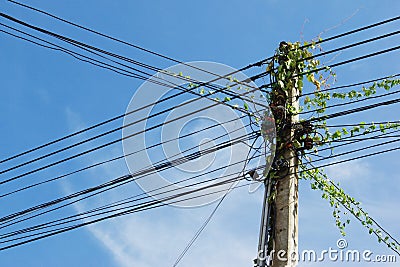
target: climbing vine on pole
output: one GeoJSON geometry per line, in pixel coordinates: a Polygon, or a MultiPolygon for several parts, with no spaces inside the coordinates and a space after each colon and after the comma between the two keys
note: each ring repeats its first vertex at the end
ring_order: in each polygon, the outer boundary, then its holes
{"type": "Polygon", "coordinates": [[[296,150],[299,158],[299,178],[311,181],[311,189],[322,191],[322,198],[328,201],[333,210],[332,215],[340,232],[344,237],[346,225],[350,223],[350,219],[344,219],[350,215],[354,217],[372,234],[376,236],[379,242],[383,242],[391,249],[400,255],[400,244],[388,233],[362,208],[360,203],[346,193],[340,186],[327,176],[323,169],[314,166],[312,158],[304,151],[311,150],[315,155],[320,150],[331,149],[333,154],[332,143],[342,139],[366,135],[373,132],[380,132],[385,133],[386,131],[400,128],[400,123],[386,123],[378,124],[361,122],[357,125],[346,127],[333,131],[328,127],[324,115],[331,101],[357,101],[371,97],[382,91],[388,91],[400,84],[400,79],[388,78],[357,89],[346,92],[340,92],[328,89],[336,79],[336,74],[328,67],[323,65],[313,54],[323,49],[315,42],[300,44],[299,42],[293,43],[282,42],[276,52],[274,57],[267,65],[266,70],[270,77],[271,94],[269,98],[272,109],[278,109],[275,105],[284,103],[284,114],[275,117],[278,132],[283,127],[282,118],[303,113],[312,113],[311,117],[300,121],[298,125],[291,125],[297,129],[297,134],[291,144],[291,148],[296,150]],[[291,91],[294,86],[298,88],[299,95],[294,97],[300,98],[304,87],[311,88],[312,93],[303,98],[299,109],[290,106],[290,101],[280,101],[275,94],[291,91]],[[312,125],[310,121],[318,121],[318,125],[312,125]]]}

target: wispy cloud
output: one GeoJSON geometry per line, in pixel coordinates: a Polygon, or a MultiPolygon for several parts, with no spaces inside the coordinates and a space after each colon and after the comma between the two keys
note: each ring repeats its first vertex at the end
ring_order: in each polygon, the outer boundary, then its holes
{"type": "MultiPolygon", "coordinates": [[[[125,267],[138,266],[147,267],[159,265],[172,265],[181,251],[209,214],[215,203],[200,208],[192,209],[186,209],[167,207],[114,219],[87,227],[87,228],[111,254],[118,266],[125,267]]],[[[231,193],[224,202],[216,216],[179,266],[186,266],[194,264],[220,266],[243,266],[251,263],[256,254],[258,224],[246,226],[246,222],[259,222],[259,212],[260,194],[248,194],[246,187],[231,193]]],[[[94,198],[90,201],[74,204],[76,211],[80,212],[92,207],[118,200],[126,196],[131,196],[139,190],[129,189],[121,189],[100,198],[94,198]]],[[[102,174],[106,176],[115,177],[127,171],[125,165],[120,163],[113,166],[107,165],[102,166],[92,171],[90,175],[102,174]]],[[[68,109],[66,113],[70,127],[75,130],[85,126],[79,115],[68,109]]],[[[87,162],[92,163],[104,159],[104,156],[97,154],[87,162]]],[[[116,155],[121,151],[110,149],[107,152],[107,159],[116,155]]],[[[64,189],[69,192],[73,191],[74,185],[66,183],[64,189]]],[[[230,156],[218,157],[218,164],[223,164],[230,156]]]]}

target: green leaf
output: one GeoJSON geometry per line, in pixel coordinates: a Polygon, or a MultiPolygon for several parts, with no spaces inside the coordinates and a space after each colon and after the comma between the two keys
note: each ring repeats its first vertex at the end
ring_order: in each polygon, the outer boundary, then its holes
{"type": "Polygon", "coordinates": [[[342,132],[339,130],[337,130],[334,134],[333,132],[332,139],[340,139],[342,135],[342,132]]]}
{"type": "Polygon", "coordinates": [[[380,124],[379,127],[380,127],[380,131],[383,133],[387,132],[386,131],[386,128],[384,124],[380,124]]]}

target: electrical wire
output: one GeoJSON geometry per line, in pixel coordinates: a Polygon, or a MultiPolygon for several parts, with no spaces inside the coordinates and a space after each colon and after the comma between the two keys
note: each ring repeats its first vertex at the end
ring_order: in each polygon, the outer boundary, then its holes
{"type": "Polygon", "coordinates": [[[316,121],[321,121],[330,119],[343,116],[368,110],[373,109],[379,107],[391,105],[396,104],[400,102],[400,98],[396,98],[396,99],[386,101],[373,104],[361,107],[335,113],[326,115],[320,117],[312,118],[305,121],[307,121],[311,122],[316,121]]]}
{"type": "MultiPolygon", "coordinates": [[[[161,200],[155,200],[149,203],[146,203],[124,211],[121,211],[111,215],[88,221],[75,225],[69,227],[65,227],[61,229],[57,229],[43,235],[30,239],[26,240],[0,248],[0,250],[5,250],[14,247],[35,241],[45,238],[68,231],[98,222],[109,219],[141,211],[147,210],[152,208],[165,206],[200,197],[204,197],[206,195],[212,194],[219,193],[219,191],[214,191],[210,193],[198,196],[191,197],[184,199],[176,200],[172,202],[165,202],[180,197],[212,187],[218,186],[227,182],[226,180],[220,183],[207,186],[187,192],[182,193],[177,196],[177,195],[161,200]]],[[[229,182],[241,180],[237,177],[231,180],[233,181],[228,181],[229,182]]],[[[248,185],[249,184],[244,184],[246,185],[237,186],[233,189],[241,187],[248,185]]],[[[223,192],[228,190],[219,190],[223,192]]]]}
{"type": "MultiPolygon", "coordinates": [[[[18,2],[14,0],[7,0],[10,2],[39,13],[43,14],[52,18],[63,22],[78,28],[92,33],[106,38],[143,51],[152,54],[169,60],[173,62],[182,64],[183,62],[152,51],[127,42],[108,35],[102,33],[67,20],[60,17],[34,7],[18,2]]],[[[400,16],[396,16],[373,24],[371,24],[333,36],[305,45],[301,46],[300,49],[311,47],[313,45],[320,44],[337,39],[360,32],[389,23],[399,20],[400,16]]],[[[255,63],[248,66],[259,66],[267,62],[273,58],[273,56],[255,63]]]]}
{"type": "MultiPolygon", "coordinates": [[[[129,115],[140,110],[145,107],[141,107],[141,108],[136,109],[126,114],[120,115],[101,123],[94,125],[90,127],[77,132],[66,136],[55,140],[40,146],[34,148],[29,150],[10,157],[0,161],[0,163],[3,163],[21,156],[43,148],[50,145],[54,144],[71,137],[82,133],[98,127],[105,124],[115,120],[118,119],[122,118],[126,115],[129,115]]],[[[172,98],[178,95],[180,95],[180,93],[173,95],[158,101],[157,103],[160,103],[167,100],[172,98]]],[[[227,104],[223,101],[221,101],[217,103],[227,104]]],[[[150,104],[146,106],[154,105],[153,104],[153,103],[150,104]]],[[[237,95],[236,98],[238,98],[237,95]]],[[[241,108],[236,108],[239,109],[241,108]]],[[[247,112],[246,110],[245,113],[247,112]]]]}
{"type": "MultiPolygon", "coordinates": [[[[217,102],[210,105],[188,113],[162,123],[152,126],[147,129],[136,132],[124,137],[120,138],[114,140],[104,144],[79,153],[74,155],[52,163],[46,165],[24,173],[12,177],[5,180],[0,181],[0,184],[2,184],[10,182],[23,177],[37,172],[70,160],[92,152],[103,148],[119,142],[126,139],[136,136],[165,125],[176,121],[183,118],[211,108],[216,106],[220,103],[217,102]]],[[[165,109],[158,113],[153,114],[146,118],[143,118],[118,128],[116,129],[121,129],[132,125],[145,120],[151,117],[170,111],[183,104],[182,103],[177,106],[165,109]]],[[[91,140],[105,135],[105,133],[101,134],[86,140],[91,140]]],[[[58,153],[65,150],[65,148],[58,150],[57,154],[58,153]]],[[[67,149],[77,146],[75,144],[68,147],[67,149]]],[[[247,94],[252,91],[247,91],[241,94],[247,94]]],[[[82,141],[76,144],[80,144],[88,141],[82,141]]],[[[190,101],[185,102],[183,103],[188,103],[190,101]]],[[[54,154],[55,152],[50,153],[54,154]]]]}
{"type": "MultiPolygon", "coordinates": [[[[189,242],[183,250],[176,260],[173,265],[173,267],[176,267],[196,241],[207,226],[215,214],[230,191],[234,186],[233,182],[229,188],[226,192],[218,202],[209,215],[203,223],[189,242]]],[[[244,177],[247,174],[244,174],[242,169],[241,174],[242,172],[244,177]]],[[[247,156],[245,161],[247,161],[248,157],[247,156]]]]}
{"type": "Polygon", "coordinates": [[[173,267],[176,267],[186,254],[207,226],[220,206],[227,195],[229,191],[227,191],[219,201],[210,214],[203,223],[189,242],[181,253],[176,260],[173,265],[173,267]]]}
{"type": "MultiPolygon", "coordinates": [[[[95,51],[127,62],[155,71],[160,71],[161,69],[127,58],[89,45],[72,39],[55,33],[36,26],[30,24],[3,13],[0,13],[2,17],[29,28],[47,35],[51,36],[80,48],[85,50],[98,56],[100,55],[92,51],[95,51]]],[[[163,74],[187,81],[191,81],[191,79],[184,76],[174,75],[167,72],[163,72],[163,74]]],[[[213,76],[217,76],[216,80],[223,79],[230,79],[225,76],[221,76],[204,70],[201,71],[207,72],[213,75],[213,76]]],[[[254,89],[256,88],[246,83],[241,82],[241,84],[245,85],[254,89]]],[[[132,68],[116,61],[111,61],[129,68],[132,68]]],[[[135,68],[134,70],[145,74],[145,73],[135,68]]],[[[195,66],[191,66],[194,68],[201,70],[200,69],[195,66]]],[[[185,65],[189,65],[184,63],[183,63],[185,65]]],[[[157,78],[161,79],[160,77],[157,78]]]]}
{"type": "Polygon", "coordinates": [[[314,110],[310,110],[297,113],[297,114],[302,115],[316,112],[321,111],[323,111],[327,109],[336,107],[349,105],[366,101],[370,100],[384,97],[400,93],[400,90],[396,90],[391,92],[379,95],[371,96],[361,99],[355,99],[357,100],[352,99],[348,102],[329,105],[323,108],[319,108],[314,110]]]}
{"type": "MultiPolygon", "coordinates": [[[[316,143],[318,147],[322,147],[325,145],[329,145],[328,147],[320,148],[318,148],[317,153],[322,152],[327,150],[331,150],[331,156],[327,157],[326,158],[333,156],[332,151],[333,153],[333,149],[340,147],[347,146],[356,143],[369,140],[388,138],[395,138],[400,137],[400,136],[396,135],[387,136],[390,134],[393,134],[399,132],[400,132],[400,128],[392,131],[385,130],[383,133],[381,129],[376,129],[374,130],[369,130],[362,133],[354,134],[350,136],[346,136],[340,139],[324,141],[322,143],[321,141],[316,143]],[[372,136],[366,137],[365,136],[375,133],[379,132],[380,134],[372,136]],[[343,144],[340,144],[332,146],[330,145],[333,143],[338,143],[338,142],[343,144]],[[365,137],[361,139],[362,138],[354,138],[360,136],[364,136],[365,137]]],[[[316,156],[321,158],[325,158],[313,152],[309,151],[309,152],[302,153],[302,155],[309,155],[316,156]]],[[[294,156],[286,159],[288,160],[294,157],[298,157],[298,155],[294,156]]]]}
{"type": "Polygon", "coordinates": [[[224,142],[219,145],[212,148],[206,149],[203,151],[190,154],[171,161],[162,162],[137,171],[131,174],[125,175],[107,182],[103,183],[99,185],[76,192],[63,197],[58,198],[54,200],[34,206],[30,208],[1,217],[0,218],[0,223],[6,222],[10,220],[18,217],[22,215],[30,213],[34,211],[49,207],[54,205],[65,201],[71,199],[109,187],[114,188],[114,186],[120,186],[128,182],[131,182],[135,180],[141,179],[143,175],[149,174],[173,167],[187,162],[191,160],[196,159],[204,155],[215,152],[222,149],[229,147],[251,138],[246,136],[229,141],[224,142]]]}
{"type": "MultiPolygon", "coordinates": [[[[128,46],[135,48],[150,54],[166,59],[175,63],[181,64],[194,69],[199,70],[203,72],[217,76],[222,79],[227,77],[218,75],[207,70],[205,70],[196,66],[191,65],[181,61],[162,54],[158,53],[137,45],[133,44],[111,36],[89,28],[85,27],[73,22],[63,19],[60,17],[51,14],[45,11],[40,10],[19,2],[10,0],[10,2],[43,14],[78,28],[106,38],[128,46]]],[[[249,65],[239,70],[240,71],[253,67],[260,66],[265,61],[260,61],[249,65]]]]}
{"type": "Polygon", "coordinates": [[[400,150],[400,147],[395,147],[397,148],[393,148],[380,151],[371,153],[369,154],[359,156],[350,158],[348,159],[338,161],[325,164],[317,166],[313,168],[309,168],[305,170],[299,171],[302,172],[309,170],[313,170],[317,169],[331,166],[339,164],[345,163],[356,160],[373,156],[380,155],[386,153],[395,151],[400,150]]]}
{"type": "MultiPolygon", "coordinates": [[[[398,120],[396,121],[389,121],[371,122],[367,122],[369,123],[363,122],[355,124],[346,124],[326,125],[326,127],[334,128],[341,127],[345,127],[362,126],[374,125],[395,124],[399,124],[400,127],[400,121],[398,120]]],[[[320,127],[320,125],[313,125],[316,127],[320,127]]]]}
{"type": "Polygon", "coordinates": [[[394,31],[383,35],[381,35],[368,39],[358,42],[338,48],[334,49],[324,52],[311,56],[302,59],[302,61],[309,60],[318,57],[327,55],[333,53],[337,52],[351,48],[368,43],[386,38],[391,37],[400,33],[400,31],[394,31]]]}
{"type": "MultiPolygon", "coordinates": [[[[180,140],[189,137],[198,133],[206,131],[221,125],[222,125],[247,117],[242,115],[242,117],[231,119],[227,121],[217,124],[213,124],[202,129],[174,138],[166,140],[161,143],[158,143],[148,146],[145,148],[138,150],[110,159],[95,163],[79,169],[55,177],[23,187],[15,190],[8,193],[1,194],[0,197],[1,198],[23,191],[31,188],[51,182],[70,176],[95,167],[121,159],[126,158],[124,157],[130,156],[155,148],[159,146],[164,145],[173,141],[180,140]]],[[[218,139],[219,137],[215,138],[218,139]]]]}
{"type": "MultiPolygon", "coordinates": [[[[55,220],[38,225],[37,226],[41,228],[39,229],[51,227],[55,223],[56,223],[70,219],[79,217],[96,212],[105,210],[127,204],[132,203],[150,198],[158,197],[165,194],[172,193],[184,189],[197,186],[206,183],[213,182],[219,179],[225,178],[243,173],[244,174],[243,170],[232,174],[221,176],[217,178],[213,178],[199,182],[193,183],[175,188],[167,190],[162,190],[175,185],[177,185],[214,173],[223,169],[229,167],[243,163],[244,164],[247,160],[243,160],[238,162],[234,163],[205,172],[192,177],[187,178],[151,190],[129,197],[96,208],[60,219],[55,220]]],[[[36,218],[42,215],[61,208],[72,205],[76,203],[86,199],[88,197],[84,197],[62,205],[51,210],[47,210],[41,214],[36,214],[28,218],[24,218],[23,220],[15,221],[7,225],[0,227],[0,229],[6,228],[10,226],[36,218]]],[[[36,230],[36,225],[35,227],[31,227],[24,229],[28,232],[31,229],[36,230]]],[[[0,235],[1,238],[4,235],[0,235]]],[[[261,167],[255,168],[260,169],[261,167]]]]}
{"type": "MultiPolygon", "coordinates": [[[[10,245],[2,248],[0,250],[3,250],[20,245],[38,240],[47,237],[67,231],[71,230],[94,223],[128,214],[149,209],[153,207],[157,204],[160,204],[156,207],[169,205],[174,203],[178,203],[182,201],[186,201],[190,199],[196,198],[196,197],[184,199],[182,200],[169,203],[164,203],[167,201],[179,197],[186,195],[184,193],[171,197],[168,199],[164,199],[164,202],[157,200],[150,201],[146,203],[136,206],[136,207],[107,216],[103,217],[90,221],[67,227],[64,227],[60,229],[51,230],[43,233],[38,233],[43,235],[33,238],[28,241],[23,241],[19,243],[10,245]]],[[[197,189],[190,192],[191,193],[201,190],[197,189]]],[[[201,188],[203,190],[211,186],[201,188]]],[[[213,192],[208,194],[218,193],[217,192],[213,192]]],[[[39,234],[30,235],[30,236],[35,236],[39,234]]],[[[206,194],[200,196],[204,197],[206,194]]],[[[21,237],[16,240],[22,239],[21,237]]],[[[212,185],[213,187],[217,185],[212,185]]]]}
{"type": "MultiPolygon", "coordinates": [[[[83,43],[60,35],[26,23],[13,18],[13,21],[20,24],[56,38],[64,42],[68,43],[85,51],[112,62],[126,68],[133,70],[141,74],[146,75],[150,77],[151,74],[130,66],[111,59],[106,57],[100,54],[104,54],[132,64],[134,64],[147,69],[158,72],[162,72],[163,75],[169,76],[175,79],[179,79],[184,81],[199,84],[197,87],[204,86],[209,88],[214,89],[219,93],[222,89],[213,84],[197,81],[189,77],[168,72],[161,69],[117,54],[83,43]]],[[[17,30],[19,32],[52,45],[61,48],[61,47],[55,44],[37,37],[33,36],[21,31],[17,30]]],[[[176,87],[180,88],[182,87],[170,81],[158,76],[152,76],[153,79],[161,80],[170,83],[176,87]]],[[[236,84],[241,84],[247,87],[251,88],[256,89],[256,87],[244,82],[237,81],[236,84]]],[[[225,91],[223,92],[228,95],[233,96],[233,92],[225,91]]],[[[182,89],[190,93],[194,94],[193,90],[188,90],[185,88],[182,89]]],[[[220,79],[224,78],[228,79],[228,77],[224,77],[219,75],[220,79]]],[[[16,30],[16,29],[9,26],[6,27],[16,30]]],[[[118,68],[118,70],[127,71],[122,69],[118,68]]],[[[195,95],[199,96],[202,94],[196,94],[195,95]]],[[[242,99],[247,101],[250,99],[242,99]]],[[[152,79],[148,80],[152,82],[152,79]]]]}
{"type": "MultiPolygon", "coordinates": [[[[119,201],[111,203],[95,209],[92,211],[102,210],[122,204],[133,202],[151,197],[152,196],[158,196],[163,194],[173,192],[179,189],[174,189],[160,192],[155,194],[155,192],[165,189],[174,185],[178,185],[181,183],[196,179],[204,176],[224,169],[228,167],[243,163],[244,165],[245,160],[236,163],[221,167],[196,175],[192,177],[181,180],[177,182],[172,183],[168,185],[159,187],[142,193],[132,197],[129,197],[119,201]],[[150,196],[147,194],[153,194],[150,196]],[[138,198],[140,196],[144,197],[138,198]]],[[[22,219],[16,220],[10,219],[11,223],[5,224],[1,224],[0,229],[6,228],[19,223],[27,221],[60,209],[71,205],[97,195],[106,191],[111,190],[107,188],[103,190],[77,199],[69,202],[57,207],[30,216],[22,219]]],[[[183,186],[184,188],[203,183],[204,182],[198,182],[200,183],[192,184],[189,186],[183,186]]],[[[67,219],[81,215],[77,214],[79,215],[68,216],[67,219]]],[[[92,212],[84,212],[80,214],[84,215],[92,212]]],[[[146,174],[140,177],[144,178],[150,174],[146,174]]]]}
{"type": "MultiPolygon", "coordinates": [[[[233,180],[228,177],[240,175],[243,173],[240,171],[231,174],[222,176],[215,178],[215,177],[199,182],[193,183],[176,188],[164,191],[154,194],[150,195],[150,193],[160,190],[164,188],[184,182],[184,180],[179,181],[165,186],[160,187],[155,190],[150,190],[153,192],[146,192],[105,205],[82,212],[69,216],[63,218],[50,221],[30,227],[0,235],[0,239],[4,239],[13,236],[22,234],[33,231],[45,229],[89,218],[125,209],[124,205],[135,203],[142,200],[158,198],[163,197],[160,199],[171,197],[165,194],[179,192],[185,189],[194,187],[212,182],[216,182],[218,180],[229,181],[233,180]],[[111,208],[115,208],[119,208],[110,210],[111,208]]],[[[192,181],[195,178],[191,178],[192,181]]],[[[190,179],[184,179],[187,181],[190,179]]]]}
{"type": "Polygon", "coordinates": [[[368,149],[373,148],[390,144],[400,141],[400,139],[394,139],[396,140],[392,140],[381,143],[363,147],[349,151],[329,156],[330,157],[323,157],[319,159],[314,160],[313,162],[317,162],[326,160],[338,157],[345,155],[354,153],[362,151],[368,149]]]}
{"type": "MultiPolygon", "coordinates": [[[[400,73],[396,74],[373,79],[361,82],[345,85],[333,87],[319,90],[318,93],[341,89],[346,88],[354,87],[380,81],[389,79],[393,78],[398,77],[400,76],[400,73]]],[[[305,93],[301,95],[293,96],[297,98],[315,94],[317,92],[312,92],[308,93],[305,93]]]]}
{"type": "MultiPolygon", "coordinates": [[[[362,56],[357,58],[353,58],[353,59],[337,63],[330,66],[331,67],[337,66],[345,64],[359,60],[364,59],[369,57],[374,56],[385,53],[392,51],[393,51],[400,48],[400,47],[396,47],[392,48],[384,50],[370,54],[362,56]]],[[[320,70],[315,70],[311,72],[314,72],[321,70],[323,69],[318,69],[320,70]]],[[[311,73],[310,72],[306,72],[309,73],[311,73]]]]}
{"type": "MultiPolygon", "coordinates": [[[[56,37],[97,56],[110,61],[121,66],[140,73],[138,74],[103,62],[65,48],[56,44],[17,29],[2,23],[0,23],[3,26],[40,41],[52,46],[43,45],[34,41],[28,39],[8,32],[3,30],[1,32],[8,34],[19,39],[21,39],[42,47],[63,52],[72,56],[77,59],[94,65],[99,67],[103,67],[106,69],[114,71],[119,74],[153,83],[159,85],[180,90],[180,91],[190,93],[202,98],[206,98],[216,102],[216,100],[208,97],[212,94],[205,95],[195,92],[194,89],[204,86],[215,89],[215,92],[220,92],[224,91],[225,94],[232,96],[234,94],[228,91],[224,87],[220,88],[210,82],[201,82],[189,78],[164,71],[158,68],[117,55],[76,41],[67,41],[60,37],[56,37]],[[193,88],[189,89],[158,76],[159,75],[151,75],[151,74],[108,58],[90,50],[91,49],[118,58],[123,60],[158,72],[163,71],[162,73],[173,78],[183,80],[186,82],[194,82],[197,84],[193,88]],[[90,49],[84,48],[86,47],[90,48],[90,49]]],[[[240,100],[254,102],[253,100],[239,97],[240,100]]],[[[255,89],[257,88],[249,84],[245,86],[255,89]]],[[[237,81],[234,85],[241,83],[245,82],[237,81]]],[[[220,103],[231,107],[228,103],[220,103]]],[[[246,113],[245,109],[237,108],[246,113]]],[[[256,103],[260,106],[264,104],[256,103]]],[[[213,79],[212,81],[219,80],[217,79],[213,79]]]]}
{"type": "MultiPolygon", "coordinates": [[[[395,130],[391,132],[382,133],[374,136],[372,136],[361,138],[353,138],[359,136],[363,136],[367,135],[363,133],[358,135],[350,136],[341,139],[329,141],[325,142],[326,144],[335,143],[343,143],[338,145],[326,147],[327,148],[318,149],[318,153],[327,150],[332,150],[335,148],[341,147],[345,146],[364,141],[379,139],[388,138],[395,138],[400,137],[399,135],[388,135],[398,132],[400,132],[400,130],[395,130]]],[[[311,154],[310,152],[304,154],[307,154],[305,155],[311,154]]],[[[323,142],[322,142],[323,145],[325,143],[323,142]]],[[[379,131],[381,130],[376,130],[379,131]]],[[[371,133],[366,133],[369,134],[371,133]]]]}

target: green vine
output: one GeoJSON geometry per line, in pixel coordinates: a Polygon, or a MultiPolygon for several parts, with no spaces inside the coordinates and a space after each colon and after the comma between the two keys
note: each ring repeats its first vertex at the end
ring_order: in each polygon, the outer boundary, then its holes
{"type": "MultiPolygon", "coordinates": [[[[313,93],[305,97],[300,107],[291,106],[292,101],[285,101],[285,112],[292,116],[304,111],[314,111],[315,116],[322,118],[316,128],[317,134],[312,137],[313,146],[313,152],[317,154],[320,147],[329,147],[335,141],[359,135],[363,136],[376,131],[384,133],[389,130],[400,128],[400,123],[386,123],[378,124],[361,122],[357,125],[339,129],[332,132],[323,118],[325,112],[331,101],[353,101],[371,97],[383,90],[387,91],[400,84],[400,79],[390,78],[375,82],[368,86],[364,86],[360,89],[347,92],[329,91],[330,84],[336,80],[336,75],[330,68],[323,66],[319,60],[313,58],[313,51],[323,49],[314,43],[304,43],[303,47],[299,42],[294,43],[285,43],[278,48],[275,57],[268,65],[266,70],[273,79],[273,85],[271,90],[270,105],[272,110],[283,103],[279,98],[283,96],[297,98],[301,96],[302,90],[305,85],[302,77],[306,77],[307,86],[311,86],[313,93]],[[289,93],[294,86],[300,94],[292,97],[289,93]]],[[[311,158],[306,159],[304,149],[301,153],[304,160],[299,160],[299,178],[311,181],[311,189],[322,191],[322,198],[328,201],[333,210],[332,214],[336,225],[343,236],[345,235],[345,228],[350,222],[349,215],[353,216],[365,226],[370,234],[375,234],[380,242],[384,243],[393,250],[399,252],[400,248],[393,238],[387,233],[361,208],[361,204],[351,197],[333,181],[329,179],[321,168],[316,168],[312,166],[311,158]]],[[[299,138],[290,141],[297,150],[302,146],[301,142],[309,133],[301,133],[299,138]]],[[[278,112],[274,112],[278,133],[283,126],[281,122],[283,116],[277,116],[278,112]]],[[[280,158],[279,149],[288,148],[288,142],[280,142],[277,158],[280,158]]]]}
{"type": "MultiPolygon", "coordinates": [[[[230,76],[224,90],[247,95],[246,101],[239,97],[234,101],[232,97],[227,96],[222,92],[206,89],[199,84],[191,82],[190,77],[181,73],[173,75],[184,77],[188,81],[187,88],[196,90],[198,94],[210,97],[215,101],[227,103],[232,107],[249,114],[257,124],[261,124],[261,134],[271,142],[275,151],[275,157],[269,155],[266,160],[268,164],[273,164],[280,160],[285,160],[283,153],[289,149],[299,150],[299,179],[310,180],[312,190],[321,190],[322,198],[328,201],[333,210],[332,215],[341,234],[345,236],[345,228],[350,222],[349,215],[355,217],[362,225],[368,229],[369,234],[374,234],[379,242],[383,242],[390,248],[399,253],[400,245],[386,232],[361,208],[361,204],[349,195],[336,183],[327,176],[321,168],[315,168],[312,164],[312,158],[305,155],[302,145],[308,137],[313,143],[312,152],[317,154],[321,147],[331,149],[333,154],[332,142],[356,136],[363,136],[376,132],[386,133],[387,131],[400,128],[400,123],[371,123],[361,122],[356,125],[342,128],[332,131],[323,116],[332,101],[356,101],[372,97],[382,90],[387,91],[400,84],[400,79],[390,78],[375,82],[368,86],[364,86],[357,90],[342,92],[330,90],[331,86],[336,80],[336,75],[333,70],[323,64],[317,59],[313,57],[315,51],[322,51],[322,47],[314,42],[302,44],[298,42],[292,43],[282,42],[277,50],[272,60],[267,63],[266,71],[271,79],[270,85],[271,90],[269,95],[264,96],[269,103],[275,120],[270,121],[271,116],[270,112],[261,118],[250,111],[249,104],[255,97],[255,93],[249,95],[250,89],[245,82],[230,76]],[[312,112],[313,116],[309,119],[319,118],[318,125],[313,126],[317,134],[311,137],[307,132],[302,131],[288,140],[284,140],[282,132],[288,130],[286,126],[293,123],[288,119],[302,112],[312,112]],[[305,96],[300,106],[294,106],[292,100],[299,98],[305,86],[311,87],[312,94],[305,96]],[[276,126],[277,136],[268,136],[269,127],[274,122],[276,126]],[[297,95],[293,95],[292,89],[296,87],[297,95]]],[[[283,174],[276,167],[263,175],[276,180],[283,174]]],[[[303,130],[311,125],[304,124],[307,120],[300,120],[299,124],[303,130]]],[[[274,201],[275,192],[271,192],[270,201],[274,201]]]]}

